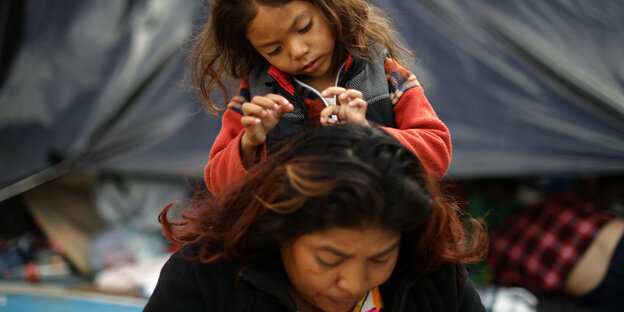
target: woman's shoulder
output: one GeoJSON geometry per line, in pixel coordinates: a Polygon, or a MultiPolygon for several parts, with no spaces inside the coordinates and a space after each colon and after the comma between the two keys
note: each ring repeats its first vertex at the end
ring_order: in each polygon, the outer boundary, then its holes
{"type": "Polygon", "coordinates": [[[280,293],[287,294],[283,281],[277,278],[281,275],[273,271],[258,270],[266,267],[259,265],[246,265],[240,262],[232,261],[218,261],[211,263],[202,263],[197,259],[201,248],[196,244],[183,247],[172,255],[161,273],[161,279],[165,276],[169,276],[168,280],[175,280],[172,286],[180,298],[187,298],[191,301],[195,298],[202,298],[198,302],[210,303],[210,311],[246,311],[250,310],[259,311],[280,311],[284,303],[277,300],[282,298],[272,298],[271,294],[280,293]],[[266,292],[266,287],[275,290],[266,292]]]}
{"type": "Polygon", "coordinates": [[[222,287],[221,283],[227,283],[227,279],[221,279],[216,283],[210,279],[220,271],[216,268],[209,269],[213,273],[206,274],[206,269],[205,271],[196,259],[198,249],[193,246],[185,246],[172,254],[161,269],[159,278],[155,288],[144,310],[145,311],[191,311],[205,308],[205,303],[214,301],[216,302],[219,298],[216,291],[222,287]]]}
{"type": "Polygon", "coordinates": [[[395,287],[402,284],[412,284],[423,283],[434,284],[441,283],[442,286],[446,285],[455,285],[457,281],[461,282],[468,278],[465,268],[462,264],[452,263],[443,263],[435,270],[430,272],[418,274],[412,273],[409,270],[405,265],[397,267],[386,283],[395,287]]]}
{"type": "Polygon", "coordinates": [[[194,275],[198,275],[197,278],[200,278],[206,274],[213,275],[217,275],[228,278],[224,280],[235,279],[238,264],[231,261],[217,261],[210,263],[202,263],[199,259],[200,252],[202,247],[201,243],[195,243],[193,244],[187,244],[172,254],[168,262],[163,269],[167,268],[168,265],[175,268],[175,270],[188,270],[194,275]]]}
{"type": "Polygon", "coordinates": [[[482,306],[475,288],[466,273],[464,266],[459,264],[450,263],[441,265],[437,270],[425,274],[417,275],[410,274],[405,270],[397,271],[381,288],[383,301],[392,300],[396,302],[388,301],[388,305],[393,307],[389,311],[404,311],[421,309],[426,306],[431,307],[433,311],[482,311],[482,306]],[[396,303],[400,305],[395,307],[396,303]]]}
{"type": "Polygon", "coordinates": [[[230,288],[235,284],[237,268],[238,267],[235,263],[226,261],[220,261],[213,263],[201,263],[198,256],[201,248],[195,244],[186,245],[172,254],[162,268],[160,273],[159,284],[169,287],[185,289],[196,289],[203,293],[206,292],[211,292],[215,289],[230,288]]]}
{"type": "Polygon", "coordinates": [[[201,263],[198,259],[199,249],[197,245],[186,245],[172,254],[161,270],[159,279],[155,289],[148,303],[146,311],[168,311],[172,310],[183,311],[201,310],[206,308],[206,304],[210,304],[214,311],[220,311],[225,310],[217,307],[232,306],[239,300],[241,296],[245,297],[247,293],[241,292],[236,281],[236,264],[231,262],[223,261],[207,264],[201,263]]]}

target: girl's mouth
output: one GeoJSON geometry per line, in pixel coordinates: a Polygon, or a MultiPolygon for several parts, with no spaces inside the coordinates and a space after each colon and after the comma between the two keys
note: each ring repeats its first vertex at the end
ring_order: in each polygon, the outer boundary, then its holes
{"type": "Polygon", "coordinates": [[[302,71],[306,73],[310,73],[313,72],[319,68],[321,63],[321,58],[317,58],[317,59],[309,63],[303,67],[302,71]]]}

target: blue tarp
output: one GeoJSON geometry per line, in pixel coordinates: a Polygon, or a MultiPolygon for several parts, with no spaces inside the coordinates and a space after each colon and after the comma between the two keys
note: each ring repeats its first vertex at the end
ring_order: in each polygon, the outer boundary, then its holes
{"type": "Polygon", "coordinates": [[[139,312],[143,310],[145,302],[138,300],[124,302],[118,298],[92,295],[91,297],[83,295],[51,295],[43,293],[39,294],[35,291],[31,293],[6,293],[0,290],[0,311],[5,312],[20,312],[24,311],[35,312],[82,312],[86,311],[95,312],[139,312]]]}

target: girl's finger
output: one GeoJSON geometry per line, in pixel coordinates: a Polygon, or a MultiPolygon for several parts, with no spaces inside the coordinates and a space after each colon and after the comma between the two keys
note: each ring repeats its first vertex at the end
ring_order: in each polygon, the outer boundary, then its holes
{"type": "Polygon", "coordinates": [[[280,106],[281,105],[287,104],[288,102],[285,98],[279,95],[273,94],[268,94],[265,96],[254,96],[251,101],[251,103],[261,106],[265,109],[274,109],[280,106]]]}
{"type": "Polygon", "coordinates": [[[281,106],[289,104],[289,101],[284,97],[280,95],[274,94],[266,94],[268,95],[253,97],[252,102],[257,103],[265,108],[265,109],[270,110],[276,110],[280,109],[281,106]]]}
{"type": "Polygon", "coordinates": [[[365,101],[361,98],[354,98],[356,99],[352,99],[348,104],[349,107],[354,107],[359,108],[366,107],[367,105],[366,101],[365,101]]]}
{"type": "Polygon", "coordinates": [[[261,123],[261,119],[256,117],[250,116],[243,116],[241,119],[241,125],[242,123],[243,127],[248,128],[255,125],[259,125],[261,123]]]}
{"type": "Polygon", "coordinates": [[[341,96],[345,96],[351,99],[358,98],[363,98],[363,94],[358,90],[354,89],[349,89],[345,90],[341,95],[341,96]]]}
{"type": "Polygon", "coordinates": [[[320,112],[320,116],[323,117],[330,117],[330,115],[335,115],[339,113],[340,111],[340,106],[338,105],[328,105],[320,112]]]}
{"type": "Polygon", "coordinates": [[[270,93],[265,96],[265,98],[269,99],[275,103],[276,104],[281,106],[282,105],[290,104],[288,100],[284,97],[280,95],[270,93]]]}
{"type": "Polygon", "coordinates": [[[333,124],[337,122],[336,117],[334,117],[340,113],[340,106],[336,105],[330,105],[326,107],[320,112],[320,120],[322,125],[333,124]]]}
{"type": "Polygon", "coordinates": [[[245,102],[247,103],[243,103],[242,107],[243,115],[246,116],[251,116],[259,118],[267,115],[267,111],[266,110],[263,106],[253,103],[245,102]]]}
{"type": "Polygon", "coordinates": [[[282,105],[280,105],[276,108],[273,110],[275,114],[275,117],[279,119],[283,115],[286,113],[291,112],[293,111],[294,107],[292,104],[288,103],[282,105]]]}
{"type": "Polygon", "coordinates": [[[329,87],[322,91],[321,94],[324,97],[328,97],[332,95],[339,95],[344,92],[346,91],[346,89],[341,87],[333,86],[331,87],[329,87]]]}
{"type": "Polygon", "coordinates": [[[328,97],[332,95],[336,95],[342,98],[362,98],[363,94],[358,90],[354,89],[346,89],[341,87],[337,87],[333,86],[334,87],[329,87],[322,92],[321,95],[325,97],[328,97]]]}

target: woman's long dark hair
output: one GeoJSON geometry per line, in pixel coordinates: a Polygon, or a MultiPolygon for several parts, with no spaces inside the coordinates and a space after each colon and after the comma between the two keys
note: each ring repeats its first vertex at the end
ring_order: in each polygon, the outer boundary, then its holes
{"type": "Polygon", "coordinates": [[[223,260],[256,261],[265,256],[278,253],[280,243],[291,241],[304,234],[335,227],[354,229],[373,227],[402,232],[401,259],[409,262],[416,272],[430,271],[445,262],[468,262],[480,259],[484,254],[487,241],[484,230],[476,220],[469,234],[465,229],[457,205],[444,199],[435,180],[427,174],[415,155],[384,131],[377,128],[347,124],[338,126],[314,128],[296,134],[276,147],[269,157],[254,168],[246,179],[215,198],[204,198],[195,202],[179,221],[173,222],[167,218],[168,207],[159,215],[166,238],[179,243],[201,243],[199,261],[206,263],[223,260]]]}

